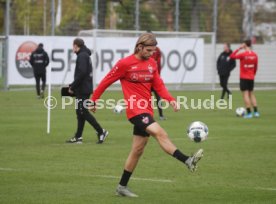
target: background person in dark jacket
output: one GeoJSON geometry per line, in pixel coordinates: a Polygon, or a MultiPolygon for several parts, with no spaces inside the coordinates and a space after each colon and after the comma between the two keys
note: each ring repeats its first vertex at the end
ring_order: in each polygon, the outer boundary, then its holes
{"type": "Polygon", "coordinates": [[[73,50],[77,55],[76,64],[73,83],[69,87],[69,93],[73,94],[74,92],[78,104],[76,112],[77,116],[77,130],[74,137],[66,141],[69,143],[82,143],[82,134],[85,123],[87,120],[92,127],[97,131],[98,139],[98,144],[103,143],[108,134],[108,131],[104,130],[97,121],[93,115],[91,115],[86,106],[88,105],[84,102],[89,99],[93,89],[92,84],[92,64],[90,56],[91,52],[85,45],[83,40],[79,38],[76,38],[73,43],[73,50]]]}
{"type": "Polygon", "coordinates": [[[222,100],[224,97],[226,92],[228,94],[228,98],[231,93],[227,86],[229,77],[230,76],[230,72],[235,68],[236,64],[235,60],[231,59],[229,57],[232,52],[231,48],[230,50],[230,45],[229,43],[225,43],[224,46],[224,50],[219,56],[217,60],[217,67],[218,73],[220,80],[220,84],[223,89],[222,91],[221,98],[222,100]]]}
{"type": "Polygon", "coordinates": [[[38,98],[44,98],[44,93],[46,82],[46,67],[47,67],[49,63],[49,59],[48,55],[43,48],[43,44],[41,43],[40,43],[35,51],[33,52],[32,53],[30,57],[30,64],[32,65],[35,79],[36,81],[36,90],[38,98]],[[40,78],[42,81],[42,87],[40,90],[40,78]]]}

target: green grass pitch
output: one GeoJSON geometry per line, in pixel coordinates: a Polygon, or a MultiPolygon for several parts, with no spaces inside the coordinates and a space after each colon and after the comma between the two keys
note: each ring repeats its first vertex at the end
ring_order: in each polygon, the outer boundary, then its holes
{"type": "MultiPolygon", "coordinates": [[[[46,135],[46,120],[47,112],[43,105],[43,100],[37,100],[33,91],[10,91],[0,93],[0,184],[0,203],[6,204],[15,203],[35,204],[40,203],[95,203],[99,204],[130,203],[174,203],[178,204],[183,203],[243,203],[276,203],[276,91],[256,91],[261,118],[243,119],[235,116],[235,108],[243,105],[240,92],[233,92],[233,110],[182,110],[176,113],[170,108],[164,111],[168,120],[159,122],[165,128],[173,142],[184,152],[189,154],[200,148],[204,149],[204,156],[199,165],[198,171],[191,174],[183,164],[163,152],[155,140],[151,138],[143,156],[128,186],[140,197],[132,199],[115,196],[115,190],[122,172],[123,166],[131,146],[132,136],[132,126],[126,119],[125,114],[119,115],[115,114],[110,110],[97,110],[96,116],[98,120],[110,133],[108,138],[104,144],[96,145],[96,133],[87,123],[84,132],[84,143],[80,145],[65,144],[65,140],[73,136],[76,126],[76,116],[72,105],[65,110],[61,110],[61,99],[58,91],[53,91],[59,103],[56,109],[52,110],[51,121],[51,135],[46,135]],[[209,128],[208,140],[198,144],[190,141],[186,135],[186,128],[191,121],[200,120],[207,124],[209,128]]],[[[173,96],[184,95],[190,98],[209,98],[212,93],[218,98],[221,92],[194,91],[188,92],[172,92],[173,96]]],[[[102,98],[122,98],[122,93],[107,91],[102,98]]]]}

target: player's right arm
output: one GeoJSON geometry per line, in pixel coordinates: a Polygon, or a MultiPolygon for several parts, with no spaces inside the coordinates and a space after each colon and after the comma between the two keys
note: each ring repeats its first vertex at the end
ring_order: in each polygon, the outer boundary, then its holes
{"type": "Polygon", "coordinates": [[[217,70],[219,70],[220,63],[221,59],[220,61],[222,54],[222,52],[217,59],[217,70]]]}
{"type": "Polygon", "coordinates": [[[33,53],[31,53],[30,60],[29,61],[32,66],[35,64],[32,62],[34,62],[34,58],[33,53]]]}
{"type": "Polygon", "coordinates": [[[254,73],[256,76],[256,73],[258,69],[258,56],[256,54],[256,58],[255,67],[254,73]]]}
{"type": "Polygon", "coordinates": [[[44,53],[44,61],[45,59],[44,64],[46,68],[49,64],[49,57],[47,53],[45,51],[44,53]]]}
{"type": "Polygon", "coordinates": [[[179,110],[180,109],[180,105],[178,103],[175,99],[175,98],[171,96],[171,95],[165,86],[163,81],[158,73],[159,72],[155,72],[153,80],[152,87],[160,96],[162,98],[168,101],[173,108],[175,112],[179,110]]]}
{"type": "Polygon", "coordinates": [[[244,55],[243,53],[238,53],[243,47],[242,46],[240,47],[234,51],[232,53],[230,56],[231,59],[241,59],[245,56],[244,55]]]}
{"type": "Polygon", "coordinates": [[[94,102],[96,102],[107,88],[112,84],[121,78],[124,77],[125,73],[125,68],[121,60],[110,70],[110,71],[102,80],[98,86],[94,91],[91,97],[91,100],[94,102]]]}

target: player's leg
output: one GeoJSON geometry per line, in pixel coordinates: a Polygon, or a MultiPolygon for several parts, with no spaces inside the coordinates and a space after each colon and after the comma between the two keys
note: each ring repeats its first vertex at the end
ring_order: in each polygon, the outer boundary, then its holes
{"type": "MultiPolygon", "coordinates": [[[[167,153],[171,155],[177,150],[176,146],[172,143],[168,136],[168,135],[164,129],[156,122],[147,127],[146,130],[149,134],[153,136],[158,142],[161,148],[167,153]]],[[[187,155],[187,157],[186,160],[188,157],[187,155]]]]}
{"type": "Polygon", "coordinates": [[[243,99],[244,101],[245,107],[250,109],[251,105],[250,95],[248,90],[246,90],[242,92],[243,99]]]}
{"type": "Polygon", "coordinates": [[[125,164],[123,173],[119,184],[116,190],[117,194],[120,195],[130,197],[137,197],[137,195],[131,192],[127,187],[128,182],[135,168],[138,163],[139,159],[143,153],[145,147],[148,141],[149,133],[145,131],[146,127],[155,122],[153,118],[150,114],[146,113],[142,113],[144,114],[137,115],[129,119],[130,122],[134,125],[133,132],[134,138],[133,136],[133,141],[131,150],[125,164]]]}
{"type": "Polygon", "coordinates": [[[37,97],[40,98],[40,78],[38,74],[33,75],[35,76],[36,88],[37,97]]]}
{"type": "Polygon", "coordinates": [[[75,134],[75,137],[77,140],[82,142],[82,135],[85,124],[85,120],[83,116],[83,115],[78,112],[77,115],[77,130],[75,134]]]}
{"type": "Polygon", "coordinates": [[[65,142],[69,143],[76,143],[81,144],[82,142],[82,135],[85,124],[85,119],[83,113],[83,109],[82,100],[80,98],[76,98],[77,102],[77,107],[76,111],[77,119],[77,129],[75,135],[75,136],[65,142]]]}
{"type": "Polygon", "coordinates": [[[254,80],[249,80],[249,94],[252,107],[253,105],[254,113],[254,117],[260,117],[260,115],[258,111],[257,104],[256,96],[255,95],[253,89],[254,91],[254,80]]]}
{"type": "Polygon", "coordinates": [[[246,90],[242,92],[244,102],[247,112],[247,114],[243,117],[246,118],[252,118],[251,108],[251,104],[250,93],[248,90],[246,90]]]}
{"type": "Polygon", "coordinates": [[[256,96],[255,95],[253,91],[250,91],[249,93],[251,101],[254,111],[254,116],[256,117],[260,117],[260,115],[258,111],[257,102],[256,96]]]}
{"type": "Polygon", "coordinates": [[[203,150],[201,149],[197,151],[194,155],[190,157],[184,154],[179,150],[176,147],[171,141],[168,136],[168,135],[164,129],[156,122],[154,122],[146,128],[146,131],[152,135],[158,142],[161,148],[167,153],[171,155],[188,166],[188,167],[192,172],[196,170],[196,165],[203,155],[203,150]]]}
{"type": "Polygon", "coordinates": [[[41,93],[40,94],[41,98],[44,98],[44,94],[46,83],[46,72],[41,74],[42,84],[41,93]]]}
{"type": "Polygon", "coordinates": [[[228,82],[230,75],[226,75],[225,78],[225,89],[228,95],[228,99],[230,94],[231,95],[232,94],[228,87],[228,82]]]}
{"type": "MultiPolygon", "coordinates": [[[[129,172],[133,172],[135,168],[138,163],[138,162],[144,151],[144,149],[148,141],[148,138],[150,137],[144,137],[136,135],[134,135],[133,138],[132,147],[127,159],[125,165],[124,169],[129,172]]],[[[122,185],[124,184],[119,183],[122,185]]]]}
{"type": "Polygon", "coordinates": [[[244,118],[252,118],[251,107],[251,102],[249,92],[249,88],[250,90],[249,84],[247,79],[240,79],[240,90],[241,90],[244,103],[245,106],[247,111],[246,116],[245,114],[244,118]]]}
{"type": "Polygon", "coordinates": [[[127,159],[125,163],[123,174],[122,173],[121,179],[117,188],[116,191],[118,195],[130,197],[137,197],[137,195],[131,192],[127,187],[127,185],[131,176],[137,165],[140,158],[144,151],[144,149],[148,141],[148,137],[144,135],[145,136],[138,135],[134,135],[133,138],[132,147],[127,159]]]}
{"type": "Polygon", "coordinates": [[[100,144],[104,142],[107,137],[109,133],[107,130],[103,129],[94,116],[87,110],[84,111],[85,116],[85,120],[87,120],[92,127],[96,130],[98,138],[98,142],[96,143],[100,144]]]}
{"type": "Polygon", "coordinates": [[[84,106],[87,104],[86,101],[87,100],[89,100],[89,96],[84,96],[82,100],[82,113],[85,120],[95,129],[97,133],[98,139],[97,143],[99,144],[103,143],[107,136],[108,136],[109,132],[101,127],[101,126],[93,115],[89,112],[88,107],[84,106]]]}
{"type": "Polygon", "coordinates": [[[250,91],[249,93],[251,101],[253,107],[256,107],[257,106],[257,102],[256,97],[253,91],[250,91]]]}
{"type": "Polygon", "coordinates": [[[224,76],[223,75],[219,75],[220,83],[221,88],[222,86],[222,90],[221,99],[223,99],[225,95],[225,91],[224,82],[224,76]]]}

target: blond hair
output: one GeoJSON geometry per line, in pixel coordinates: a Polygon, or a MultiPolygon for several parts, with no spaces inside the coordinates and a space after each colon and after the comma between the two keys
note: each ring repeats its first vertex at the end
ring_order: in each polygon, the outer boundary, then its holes
{"type": "Polygon", "coordinates": [[[134,54],[138,53],[139,49],[138,51],[138,47],[140,44],[144,46],[155,46],[157,45],[157,41],[155,35],[152,33],[145,33],[141,35],[140,36],[137,41],[135,46],[134,53],[134,54]]]}

